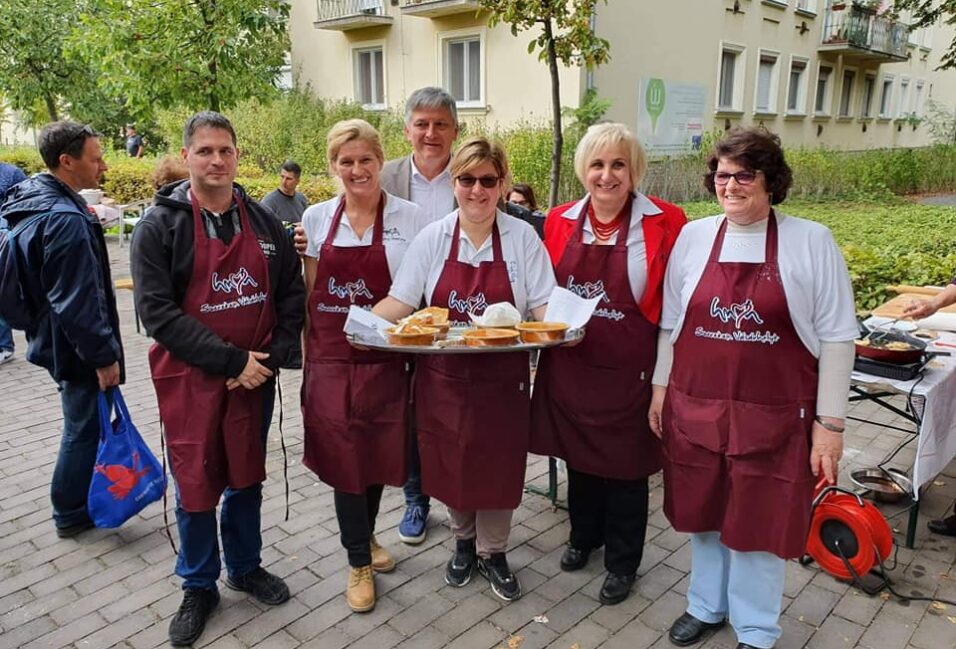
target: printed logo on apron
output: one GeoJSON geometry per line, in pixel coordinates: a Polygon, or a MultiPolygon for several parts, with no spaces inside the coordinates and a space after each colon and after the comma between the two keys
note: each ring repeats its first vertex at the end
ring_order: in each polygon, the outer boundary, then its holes
{"type": "MultiPolygon", "coordinates": [[[[350,304],[355,304],[357,298],[366,298],[371,302],[362,306],[369,311],[374,301],[374,297],[367,285],[366,280],[361,278],[345,283],[340,283],[333,275],[328,282],[328,295],[339,300],[343,300],[348,299],[350,304]]],[[[327,304],[323,301],[317,304],[316,309],[317,311],[329,313],[348,313],[349,308],[340,304],[327,304]]]]}
{"type": "Polygon", "coordinates": [[[731,342],[758,343],[773,345],[780,340],[780,336],[772,331],[747,331],[741,330],[742,325],[749,320],[758,325],[763,325],[764,322],[750,298],[738,303],[732,303],[727,306],[721,306],[719,297],[715,296],[711,301],[709,312],[710,318],[724,325],[733,323],[734,330],[730,332],[723,330],[719,324],[715,325],[716,329],[710,330],[700,326],[695,328],[694,335],[698,337],[731,342]]]}
{"type": "Polygon", "coordinates": [[[260,283],[243,265],[238,270],[223,277],[217,272],[211,273],[211,287],[214,293],[222,293],[227,295],[236,294],[236,299],[224,301],[212,304],[205,302],[200,306],[200,313],[211,313],[257,305],[266,301],[267,297],[266,293],[262,291],[244,295],[244,289],[248,286],[254,289],[259,288],[260,283]]]}
{"type": "Polygon", "coordinates": [[[481,316],[488,305],[484,292],[479,292],[466,298],[460,298],[458,294],[457,290],[451,290],[448,297],[448,309],[464,315],[471,313],[481,316]]]}
{"type": "MultiPolygon", "coordinates": [[[[579,284],[574,283],[574,275],[569,275],[567,281],[567,288],[568,290],[585,299],[592,299],[600,296],[603,302],[610,303],[610,299],[606,293],[603,280],[590,281],[579,284]]],[[[614,308],[609,308],[601,307],[594,310],[593,316],[608,319],[617,322],[623,320],[626,316],[624,313],[614,308]]]]}

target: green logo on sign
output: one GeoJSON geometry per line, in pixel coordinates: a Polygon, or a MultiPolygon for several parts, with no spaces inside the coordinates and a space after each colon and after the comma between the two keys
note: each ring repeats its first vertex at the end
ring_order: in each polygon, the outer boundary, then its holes
{"type": "Polygon", "coordinates": [[[645,105],[652,122],[652,133],[656,133],[656,127],[659,116],[663,113],[665,104],[665,89],[664,82],[658,78],[653,78],[648,81],[645,93],[645,105]]]}

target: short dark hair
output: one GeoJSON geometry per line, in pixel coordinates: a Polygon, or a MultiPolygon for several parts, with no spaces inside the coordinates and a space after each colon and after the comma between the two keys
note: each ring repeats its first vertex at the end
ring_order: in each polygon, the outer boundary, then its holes
{"type": "Polygon", "coordinates": [[[280,169],[288,172],[300,177],[302,172],[301,166],[292,160],[288,160],[283,163],[280,169]]]}
{"type": "Polygon", "coordinates": [[[88,125],[68,120],[63,120],[48,124],[41,131],[37,140],[39,152],[45,164],[51,171],[57,169],[60,165],[59,159],[62,154],[66,154],[75,159],[80,158],[87,139],[100,137],[100,133],[88,125]]]}
{"type": "Polygon", "coordinates": [[[195,114],[188,119],[185,124],[183,134],[183,146],[188,149],[198,128],[218,128],[226,131],[230,134],[233,145],[237,145],[237,139],[235,131],[230,121],[223,114],[213,111],[202,111],[195,114]]]}
{"type": "Polygon", "coordinates": [[[793,181],[791,169],[785,159],[779,136],[761,127],[736,127],[727,132],[716,144],[707,161],[709,172],[704,175],[704,185],[712,193],[716,193],[714,174],[721,158],[730,160],[750,170],[763,172],[767,190],[771,195],[771,204],[775,205],[783,202],[786,198],[793,181]]]}
{"type": "Polygon", "coordinates": [[[525,198],[528,203],[528,207],[533,211],[538,209],[536,200],[533,189],[531,186],[525,183],[517,183],[512,186],[507,195],[506,198],[510,197],[510,194],[514,192],[521,194],[525,198]]]}

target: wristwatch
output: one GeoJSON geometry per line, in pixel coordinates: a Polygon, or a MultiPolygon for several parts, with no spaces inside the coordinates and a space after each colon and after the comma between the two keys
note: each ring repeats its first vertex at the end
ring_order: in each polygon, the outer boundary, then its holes
{"type": "Polygon", "coordinates": [[[825,429],[831,432],[837,433],[841,434],[845,432],[845,427],[838,426],[834,424],[827,422],[823,420],[818,416],[815,417],[815,422],[822,426],[825,429]]]}

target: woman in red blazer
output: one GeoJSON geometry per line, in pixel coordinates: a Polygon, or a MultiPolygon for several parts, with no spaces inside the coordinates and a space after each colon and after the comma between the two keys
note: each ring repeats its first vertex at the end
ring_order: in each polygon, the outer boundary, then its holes
{"type": "Polygon", "coordinates": [[[604,544],[607,575],[600,592],[601,602],[616,605],[628,596],[642,557],[648,509],[648,476],[661,469],[659,441],[648,426],[652,373],[655,365],[658,324],[662,305],[662,286],[668,255],[687,218],[680,208],[636,191],[647,167],[643,149],[634,135],[622,124],[606,123],[590,127],[575,152],[575,171],[588,193],[583,199],[551,209],[545,224],[545,244],[554,265],[558,285],[587,298],[601,297],[582,344],[574,347],[550,349],[541,354],[532,401],[532,452],[563,458],[568,465],[568,502],[571,526],[570,540],[561,560],[561,568],[567,572],[585,567],[591,551],[604,544]]]}

